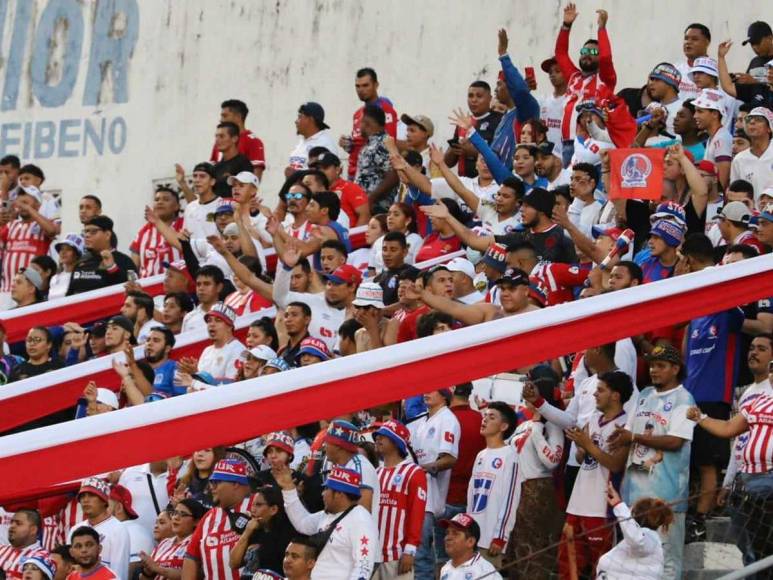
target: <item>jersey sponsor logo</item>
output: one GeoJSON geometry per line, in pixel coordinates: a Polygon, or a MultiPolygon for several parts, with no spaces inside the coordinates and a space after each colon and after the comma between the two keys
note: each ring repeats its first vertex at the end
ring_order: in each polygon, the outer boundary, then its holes
{"type": "Polygon", "coordinates": [[[450,443],[454,443],[455,439],[454,433],[450,432],[445,432],[444,435],[444,439],[445,441],[450,443]]]}
{"type": "Polygon", "coordinates": [[[417,494],[420,500],[425,501],[426,501],[427,497],[426,490],[422,488],[419,488],[417,494]]]}
{"type": "Polygon", "coordinates": [[[493,479],[483,477],[473,478],[473,492],[472,513],[479,513],[485,510],[490,492],[493,485],[493,479]]]}

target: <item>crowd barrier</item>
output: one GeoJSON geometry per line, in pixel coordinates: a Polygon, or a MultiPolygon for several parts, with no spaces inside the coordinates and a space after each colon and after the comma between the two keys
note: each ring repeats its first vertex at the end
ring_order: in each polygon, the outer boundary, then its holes
{"type": "Polygon", "coordinates": [[[473,326],[446,333],[318,364],[312,370],[304,368],[232,384],[171,399],[0,438],[0,473],[13,474],[0,480],[0,504],[72,480],[129,466],[189,453],[197,449],[243,441],[265,433],[366,408],[545,360],[767,297],[773,287],[773,255],[767,255],[724,266],[473,326]]]}

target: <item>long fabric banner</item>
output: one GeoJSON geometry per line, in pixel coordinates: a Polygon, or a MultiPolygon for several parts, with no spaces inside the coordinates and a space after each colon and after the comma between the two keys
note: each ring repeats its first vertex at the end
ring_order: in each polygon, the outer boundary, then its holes
{"type": "Polygon", "coordinates": [[[0,473],[12,475],[0,479],[0,504],[64,482],[140,463],[186,454],[198,449],[247,440],[258,435],[384,403],[504,371],[718,311],[768,296],[773,285],[773,254],[729,265],[533,312],[315,365],[312,372],[303,368],[54,426],[0,438],[0,473]]]}

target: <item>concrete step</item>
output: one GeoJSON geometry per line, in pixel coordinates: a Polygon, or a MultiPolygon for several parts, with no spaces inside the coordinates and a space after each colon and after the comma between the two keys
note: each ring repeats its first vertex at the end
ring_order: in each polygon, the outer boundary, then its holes
{"type": "Polygon", "coordinates": [[[735,545],[727,543],[713,542],[697,542],[685,545],[684,554],[684,565],[685,577],[694,580],[707,580],[720,577],[724,573],[742,568],[743,564],[741,553],[735,545]]]}
{"type": "Polygon", "coordinates": [[[731,525],[729,517],[715,517],[706,520],[706,525],[707,535],[706,539],[708,542],[729,543],[734,543],[730,526],[731,525]]]}

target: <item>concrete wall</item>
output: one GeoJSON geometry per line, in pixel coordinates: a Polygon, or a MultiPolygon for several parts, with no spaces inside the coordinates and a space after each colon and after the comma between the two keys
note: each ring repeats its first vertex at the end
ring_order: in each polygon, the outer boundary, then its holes
{"type": "MultiPolygon", "coordinates": [[[[190,167],[208,155],[221,100],[232,96],[245,100],[252,109],[247,124],[265,141],[268,163],[263,195],[273,200],[288,153],[295,140],[293,123],[299,103],[315,99],[325,106],[329,123],[337,134],[349,131],[352,111],[359,105],[353,89],[353,72],[361,66],[374,66],[381,76],[381,93],[391,98],[399,112],[426,113],[435,120],[438,141],[448,139],[452,130],[445,120],[452,107],[464,105],[467,82],[479,78],[493,82],[498,71],[496,29],[503,26],[509,31],[513,58],[518,67],[536,66],[540,93],[548,88],[547,78],[537,66],[551,54],[563,7],[558,0],[481,1],[399,0],[99,0],[0,0],[0,153],[15,153],[42,166],[48,175],[47,187],[62,190],[65,231],[77,230],[77,197],[92,191],[104,198],[107,213],[116,219],[123,248],[142,222],[141,206],[151,198],[152,180],[172,176],[175,161],[190,167]]],[[[752,51],[740,45],[749,22],[773,16],[759,0],[668,0],[608,0],[595,3],[581,0],[572,39],[572,52],[595,31],[595,9],[600,6],[610,11],[609,27],[620,87],[641,85],[654,63],[681,58],[681,35],[686,24],[697,20],[710,26],[716,41],[729,37],[737,41],[729,56],[733,70],[744,70],[752,51]]]]}

